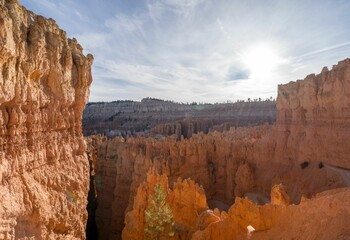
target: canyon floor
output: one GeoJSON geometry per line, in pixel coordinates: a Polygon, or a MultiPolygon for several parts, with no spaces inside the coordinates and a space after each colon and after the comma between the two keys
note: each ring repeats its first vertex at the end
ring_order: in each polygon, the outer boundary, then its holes
{"type": "Polygon", "coordinates": [[[166,194],[165,200],[172,213],[172,233],[159,239],[225,239],[347,240],[350,236],[350,59],[342,60],[331,69],[325,68],[318,74],[310,74],[305,79],[278,86],[278,96],[276,100],[214,104],[183,104],[148,98],[140,102],[128,101],[88,103],[90,85],[92,81],[91,67],[94,57],[90,54],[84,55],[82,46],[74,39],[68,39],[65,32],[59,28],[54,20],[45,18],[25,9],[15,0],[0,0],[0,239],[107,239],[146,239],[145,229],[148,225],[145,214],[155,193],[155,187],[159,184],[166,194]]]}

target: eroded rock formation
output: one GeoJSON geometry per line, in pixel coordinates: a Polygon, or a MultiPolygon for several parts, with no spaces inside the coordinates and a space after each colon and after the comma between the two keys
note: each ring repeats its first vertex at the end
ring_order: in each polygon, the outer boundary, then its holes
{"type": "Polygon", "coordinates": [[[204,187],[210,206],[225,210],[233,202],[236,188],[254,193],[254,185],[244,183],[248,178],[252,184],[254,176],[239,174],[239,181],[235,177],[237,170],[243,168],[239,165],[247,166],[246,159],[250,157],[253,143],[271,128],[267,125],[260,127],[237,129],[233,129],[222,134],[217,132],[207,134],[198,134],[189,139],[178,141],[172,138],[159,139],[147,138],[130,138],[126,141],[122,138],[115,138],[109,141],[104,137],[96,136],[87,141],[93,144],[96,151],[96,173],[95,177],[98,206],[96,212],[96,219],[100,236],[111,239],[116,238],[123,228],[123,222],[125,211],[129,211],[133,204],[133,200],[138,186],[146,179],[146,173],[149,168],[155,168],[160,173],[166,174],[169,178],[170,185],[176,182],[179,177],[192,179],[204,187]]]}
{"type": "MultiPolygon", "coordinates": [[[[279,85],[277,101],[277,119],[270,132],[254,145],[254,160],[257,171],[255,175],[257,183],[264,183],[269,179],[275,179],[274,183],[280,182],[285,183],[286,189],[290,194],[292,200],[300,200],[301,195],[297,192],[310,196],[320,191],[339,186],[344,186],[347,180],[341,175],[328,166],[350,169],[349,162],[350,151],[346,143],[350,141],[350,97],[349,93],[350,83],[350,59],[346,59],[333,66],[332,71],[324,68],[319,75],[312,74],[301,80],[283,85],[279,85]],[[287,179],[295,181],[298,187],[287,183],[287,179]],[[301,169],[300,174],[294,174],[297,167],[301,169]],[[326,171],[319,171],[326,166],[326,171]]],[[[260,186],[266,190],[269,186],[260,186]]]]}
{"type": "Polygon", "coordinates": [[[19,5],[16,0],[0,1],[0,190],[0,239],[83,239],[85,235],[85,226],[87,218],[86,208],[89,178],[89,166],[85,151],[86,146],[82,134],[82,113],[89,94],[89,86],[92,80],[91,73],[92,55],[83,56],[81,47],[75,39],[68,40],[65,32],[58,27],[54,20],[38,16],[19,5]]]}
{"type": "Polygon", "coordinates": [[[84,111],[83,126],[85,136],[95,134],[103,134],[108,137],[140,135],[155,136],[159,135],[166,136],[174,135],[178,140],[182,136],[189,139],[193,134],[201,132],[207,133],[213,130],[219,131],[227,130],[231,127],[246,126],[254,126],[267,122],[272,124],[275,120],[275,101],[270,100],[251,102],[243,102],[219,104],[183,104],[160,100],[143,99],[141,102],[131,101],[119,101],[107,103],[102,102],[98,103],[89,103],[87,107],[84,111]]]}
{"type": "Polygon", "coordinates": [[[145,235],[144,231],[145,225],[144,216],[144,212],[148,204],[148,199],[152,193],[154,186],[159,182],[167,192],[167,200],[174,215],[174,219],[175,223],[174,227],[175,231],[174,239],[187,239],[197,226],[197,220],[199,215],[203,212],[208,209],[204,189],[200,187],[193,181],[189,179],[183,180],[179,179],[174,183],[173,190],[170,190],[168,186],[168,179],[166,175],[158,175],[154,170],[148,172],[146,181],[141,184],[137,189],[137,193],[133,202],[133,206],[131,211],[127,213],[125,219],[126,225],[123,231],[122,238],[126,240],[128,239],[133,240],[144,239],[145,235]]]}
{"type": "Polygon", "coordinates": [[[279,139],[275,160],[278,161],[287,161],[291,159],[300,163],[306,162],[313,163],[326,163],[340,167],[350,169],[350,148],[344,146],[344,142],[349,142],[350,136],[350,59],[346,59],[333,66],[330,71],[325,67],[319,75],[312,74],[301,80],[284,85],[278,86],[277,113],[277,118],[275,126],[275,137],[278,133],[279,139]]]}
{"type": "Polygon", "coordinates": [[[261,206],[256,205],[247,199],[236,199],[235,203],[230,209],[227,217],[213,223],[203,230],[195,232],[192,236],[193,240],[225,239],[230,240],[259,239],[259,240],[278,239],[284,240],[291,239],[302,240],[306,239],[309,240],[320,239],[324,240],[331,239],[347,239],[350,235],[350,229],[349,225],[350,217],[350,204],[348,200],[350,196],[350,188],[341,188],[323,192],[310,199],[303,199],[299,205],[274,205],[268,204],[261,206]],[[255,230],[251,233],[251,237],[247,237],[247,227],[250,226],[255,230]]]}
{"type": "Polygon", "coordinates": [[[330,71],[324,69],[321,74],[308,76],[305,80],[279,86],[279,94],[277,100],[277,122],[271,127],[266,125],[252,128],[233,128],[225,133],[213,132],[206,134],[196,134],[192,138],[179,141],[173,138],[156,139],[140,137],[136,138],[108,140],[102,137],[96,137],[97,160],[96,165],[97,170],[96,179],[98,198],[104,199],[96,212],[97,216],[107,222],[104,226],[113,226],[112,230],[105,228],[102,232],[115,232],[114,239],[123,227],[122,217],[126,211],[130,211],[137,188],[146,177],[145,173],[152,167],[167,175],[171,185],[178,177],[194,179],[205,189],[210,208],[218,207],[221,211],[229,208],[236,197],[246,196],[260,204],[268,202],[272,185],[283,183],[285,191],[289,193],[289,199],[282,199],[277,205],[285,205],[289,202],[299,203],[303,195],[309,197],[326,190],[345,186],[347,180],[337,167],[341,167],[345,171],[349,168],[348,163],[349,149],[347,145],[350,139],[349,108],[350,96],[348,92],[350,79],[350,59],[341,62],[330,71]],[[105,216],[99,208],[106,210],[105,216]]]}
{"type": "Polygon", "coordinates": [[[287,202],[289,198],[282,185],[274,185],[271,191],[272,204],[258,205],[246,198],[237,198],[227,213],[217,209],[213,211],[207,209],[206,200],[203,189],[199,187],[192,180],[178,181],[174,184],[174,191],[170,190],[168,186],[168,178],[164,175],[158,175],[150,171],[147,175],[147,180],[140,185],[137,191],[132,210],[126,214],[125,227],[123,231],[123,239],[144,239],[144,213],[153,188],[157,183],[161,183],[168,193],[168,201],[174,214],[175,226],[175,235],[166,239],[178,239],[209,240],[216,239],[220,240],[273,239],[345,239],[350,236],[350,204],[348,200],[350,196],[350,188],[341,188],[320,193],[310,199],[303,198],[299,205],[291,205],[287,202]]]}
{"type": "Polygon", "coordinates": [[[284,186],[282,184],[278,184],[278,185],[273,186],[271,192],[271,204],[274,205],[284,205],[286,206],[290,204],[290,199],[286,191],[284,186]]]}

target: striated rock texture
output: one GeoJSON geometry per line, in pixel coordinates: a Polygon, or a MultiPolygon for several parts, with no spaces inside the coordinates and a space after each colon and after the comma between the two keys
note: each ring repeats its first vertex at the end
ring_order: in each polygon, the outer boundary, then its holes
{"type": "Polygon", "coordinates": [[[96,213],[101,223],[97,223],[100,233],[113,233],[113,239],[120,233],[123,227],[123,218],[125,211],[130,211],[136,191],[140,183],[145,180],[148,169],[152,167],[167,175],[171,185],[179,177],[193,179],[205,188],[208,201],[210,207],[226,211],[236,197],[246,196],[258,203],[262,204],[269,201],[271,186],[282,183],[285,189],[277,189],[276,194],[272,196],[276,204],[285,205],[289,203],[299,203],[303,195],[309,197],[326,190],[344,186],[348,181],[349,148],[347,144],[350,140],[349,107],[350,101],[348,92],[350,77],[350,59],[341,62],[330,71],[324,69],[321,74],[307,77],[304,81],[299,81],[279,86],[279,94],[277,100],[277,122],[271,127],[267,125],[247,128],[232,128],[224,133],[195,134],[191,138],[178,141],[174,138],[149,138],[141,137],[124,139],[118,138],[111,140],[96,136],[96,159],[96,182],[98,207],[96,213]],[[283,191],[290,193],[288,198],[284,196],[283,191]],[[103,229],[99,226],[103,222],[103,229]],[[282,198],[277,201],[278,195],[282,198]]]}
{"type": "Polygon", "coordinates": [[[16,0],[0,1],[0,190],[0,239],[85,239],[85,224],[87,217],[86,209],[89,178],[89,167],[85,150],[86,146],[82,134],[82,112],[89,95],[89,86],[92,80],[91,75],[91,66],[93,59],[91,55],[85,57],[82,53],[82,49],[75,39],[67,40],[66,33],[60,29],[53,20],[38,16],[19,5],[16,0]]]}
{"type": "Polygon", "coordinates": [[[285,188],[282,184],[278,184],[278,185],[273,186],[271,192],[271,204],[274,205],[284,205],[286,206],[290,204],[290,199],[287,193],[286,192],[285,188]]]}
{"type": "Polygon", "coordinates": [[[144,239],[144,212],[148,203],[148,198],[152,194],[152,190],[157,183],[161,183],[168,193],[168,201],[174,214],[175,226],[175,236],[166,239],[220,240],[271,239],[293,239],[297,240],[306,239],[347,239],[350,235],[350,204],[348,200],[350,196],[350,188],[341,188],[320,193],[310,199],[303,198],[299,205],[289,205],[288,200],[282,201],[279,196],[283,195],[283,199],[289,198],[282,185],[277,185],[272,188],[271,193],[273,203],[260,206],[245,198],[237,198],[227,213],[216,209],[212,211],[207,209],[206,201],[204,190],[196,185],[192,180],[178,181],[174,184],[174,191],[168,189],[168,178],[164,175],[158,175],[153,172],[148,172],[146,181],[141,184],[137,191],[132,210],[127,213],[125,220],[126,225],[123,231],[123,239],[144,239]],[[255,229],[248,235],[248,228],[255,229]]]}
{"type": "MultiPolygon", "coordinates": [[[[277,119],[270,132],[254,145],[253,159],[256,164],[255,178],[257,183],[263,183],[273,179],[273,184],[283,182],[293,202],[300,200],[300,193],[310,196],[326,189],[343,186],[349,181],[337,168],[350,170],[350,150],[347,144],[350,140],[350,96],[349,92],[350,86],[350,58],[339,62],[330,71],[325,67],[319,75],[312,74],[301,80],[278,86],[277,109],[277,119]],[[294,169],[299,167],[302,175],[294,175],[294,169]],[[300,183],[299,187],[294,186],[293,180],[300,183]],[[327,169],[323,174],[321,169],[327,169]]],[[[269,189],[271,186],[261,184],[260,189],[269,189]]]]}
{"type": "Polygon", "coordinates": [[[276,147],[276,161],[287,161],[291,159],[300,163],[305,162],[321,162],[345,168],[350,169],[350,148],[343,145],[350,140],[350,59],[346,59],[333,66],[331,72],[325,67],[319,75],[312,74],[301,80],[284,85],[278,86],[277,111],[277,120],[275,126],[276,136],[280,137],[276,147]]]}
{"type": "Polygon", "coordinates": [[[227,130],[231,127],[246,126],[254,126],[267,122],[271,123],[275,121],[275,101],[268,100],[257,102],[242,102],[222,104],[183,104],[160,100],[148,99],[144,99],[140,102],[130,101],[119,101],[106,103],[102,102],[98,103],[89,103],[84,111],[83,123],[84,135],[103,134],[109,137],[120,136],[144,135],[153,136],[161,135],[166,136],[174,135],[178,140],[182,136],[189,139],[193,134],[201,132],[207,133],[213,130],[222,131],[227,130]]]}
{"type": "Polygon", "coordinates": [[[298,206],[292,205],[285,208],[278,208],[276,212],[280,211],[277,215],[274,225],[266,231],[258,232],[252,234],[252,239],[262,239],[260,240],[277,239],[286,240],[291,238],[303,240],[326,240],[331,239],[342,240],[349,239],[350,235],[350,205],[348,200],[350,197],[350,188],[344,189],[337,189],[324,192],[317,194],[313,199],[304,199],[298,206]]]}
{"type": "Polygon", "coordinates": [[[120,238],[125,216],[124,213],[129,203],[130,191],[130,187],[132,180],[133,167],[128,161],[132,153],[127,153],[121,150],[124,148],[124,139],[120,138],[115,138],[108,145],[104,137],[96,137],[88,140],[89,148],[94,149],[89,156],[89,158],[92,162],[94,178],[94,186],[96,190],[96,195],[92,200],[97,202],[97,207],[94,213],[98,232],[99,239],[113,239],[120,238]]]}
{"type": "Polygon", "coordinates": [[[242,174],[235,178],[237,171],[241,172],[246,167],[239,167],[242,165],[247,166],[246,160],[251,154],[251,149],[255,141],[271,128],[267,125],[253,128],[233,129],[224,133],[215,132],[207,134],[198,134],[189,139],[178,141],[172,138],[161,139],[145,138],[130,138],[125,141],[123,138],[115,138],[109,141],[105,137],[97,136],[88,141],[93,144],[96,151],[96,168],[95,180],[98,206],[96,210],[96,220],[100,237],[104,239],[115,239],[120,233],[123,228],[124,217],[125,211],[129,211],[133,205],[133,201],[137,188],[146,178],[146,173],[149,168],[155,168],[159,172],[167,175],[171,186],[179,177],[192,179],[204,187],[210,206],[225,210],[233,202],[236,188],[238,193],[243,191],[254,192],[254,176],[242,174]],[[250,185],[247,185],[245,180],[250,180],[250,185]]]}
{"type": "Polygon", "coordinates": [[[299,205],[275,205],[267,204],[263,206],[256,205],[247,199],[243,199],[237,198],[235,203],[230,209],[227,216],[219,221],[214,222],[203,230],[196,231],[192,236],[192,240],[208,240],[212,239],[223,240],[238,240],[253,239],[265,240],[276,239],[287,240],[291,239],[300,240],[309,240],[348,239],[350,235],[350,204],[348,200],[350,197],[350,188],[341,188],[323,192],[310,199],[303,199],[299,205]],[[255,230],[251,235],[251,239],[247,235],[247,226],[252,226],[255,230]]]}
{"type": "Polygon", "coordinates": [[[174,224],[175,235],[172,239],[188,239],[197,226],[197,220],[199,215],[208,209],[204,189],[200,187],[193,181],[189,179],[185,180],[178,179],[174,185],[173,190],[170,190],[168,186],[168,180],[166,175],[157,175],[154,170],[148,172],[146,181],[144,182],[138,187],[132,210],[126,214],[125,221],[125,227],[122,234],[122,239],[138,240],[145,238],[144,227],[145,229],[144,212],[147,206],[149,197],[152,193],[154,186],[158,183],[162,184],[163,188],[166,189],[168,195],[167,197],[170,207],[174,214],[175,226],[174,224]]]}

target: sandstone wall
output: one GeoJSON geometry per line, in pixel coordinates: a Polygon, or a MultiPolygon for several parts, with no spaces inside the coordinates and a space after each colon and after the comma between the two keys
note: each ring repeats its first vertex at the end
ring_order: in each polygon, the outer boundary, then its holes
{"type": "Polygon", "coordinates": [[[299,205],[289,205],[289,197],[282,185],[273,186],[271,192],[271,203],[260,206],[245,198],[236,198],[235,202],[227,212],[216,209],[212,210],[207,209],[205,194],[203,189],[190,180],[179,180],[174,184],[173,191],[168,188],[168,178],[164,175],[158,175],[151,171],[147,175],[147,179],[139,186],[134,201],[132,210],[127,213],[125,221],[126,225],[123,231],[123,239],[144,239],[144,213],[153,189],[157,183],[161,183],[168,193],[167,200],[174,215],[174,229],[175,233],[173,237],[165,237],[161,239],[171,239],[230,240],[263,239],[293,239],[297,240],[310,239],[337,239],[341,240],[346,239],[350,236],[350,204],[348,200],[350,196],[350,188],[341,188],[322,192],[310,199],[303,198],[299,205]]]}
{"type": "MultiPolygon", "coordinates": [[[[349,93],[350,85],[350,59],[341,61],[330,70],[325,67],[319,75],[312,74],[301,80],[283,85],[279,85],[278,89],[276,122],[269,133],[254,145],[253,157],[257,171],[255,176],[258,183],[266,182],[269,178],[285,182],[287,178],[292,182],[294,181],[300,183],[300,188],[287,184],[287,189],[293,199],[301,199],[297,192],[309,193],[308,196],[330,187],[342,186],[347,180],[336,168],[350,169],[350,150],[347,144],[350,140],[350,97],[349,93]],[[296,167],[302,169],[299,174],[293,174],[296,167]]],[[[267,186],[260,186],[266,190],[267,186]]]]}
{"type": "Polygon", "coordinates": [[[126,141],[122,138],[116,138],[108,141],[105,137],[96,136],[88,141],[96,146],[96,173],[95,178],[98,206],[96,212],[96,219],[98,227],[99,236],[105,239],[115,239],[123,229],[125,212],[131,209],[137,188],[146,178],[146,173],[149,168],[155,168],[160,173],[166,174],[169,179],[170,187],[180,177],[193,179],[206,189],[207,198],[214,201],[208,203],[213,207],[220,205],[220,208],[227,208],[233,201],[235,188],[253,191],[253,185],[238,187],[236,183],[244,183],[246,178],[252,179],[252,176],[240,175],[239,179],[235,179],[236,172],[240,165],[245,165],[245,159],[249,158],[249,150],[252,146],[253,142],[269,129],[269,126],[233,130],[223,134],[215,132],[207,135],[203,134],[194,135],[191,139],[185,139],[180,141],[170,138],[161,139],[145,138],[131,138],[126,141]]]}
{"type": "Polygon", "coordinates": [[[323,70],[321,74],[308,76],[305,80],[279,86],[279,94],[277,100],[277,121],[272,127],[266,126],[232,129],[224,133],[212,132],[208,134],[196,134],[190,139],[177,140],[173,138],[130,138],[126,141],[122,140],[104,140],[97,144],[97,168],[101,168],[104,174],[97,174],[96,178],[107,179],[107,183],[102,189],[99,197],[104,198],[104,188],[108,189],[109,194],[108,199],[114,203],[97,207],[112,209],[117,206],[107,217],[97,211],[100,218],[112,223],[119,233],[124,225],[120,217],[131,208],[137,187],[145,178],[145,174],[150,167],[155,167],[161,173],[165,173],[169,178],[170,186],[179,177],[193,179],[204,187],[210,207],[217,207],[221,209],[227,209],[233,202],[235,197],[247,195],[256,201],[262,203],[268,201],[271,187],[276,184],[283,183],[292,203],[299,203],[302,196],[310,197],[317,193],[325,190],[344,186],[348,180],[344,179],[344,174],[340,173],[341,168],[349,168],[349,149],[347,144],[350,140],[349,107],[350,101],[348,92],[350,77],[350,61],[346,60],[341,62],[330,71],[323,70]]]}
{"type": "Polygon", "coordinates": [[[213,222],[204,229],[197,231],[193,234],[191,239],[196,240],[209,240],[213,239],[222,240],[236,240],[257,239],[262,240],[275,239],[288,240],[286,239],[305,240],[315,240],[313,239],[324,240],[331,239],[344,240],[350,238],[350,229],[349,225],[350,217],[350,205],[348,200],[350,196],[350,188],[341,188],[323,192],[310,199],[303,199],[299,205],[278,205],[268,204],[261,206],[256,205],[247,199],[236,199],[235,203],[220,221],[213,222]],[[250,226],[255,230],[248,235],[247,227],[250,226]]]}
{"type": "Polygon", "coordinates": [[[91,66],[93,58],[89,54],[86,58],[82,53],[82,49],[75,39],[68,40],[65,32],[61,30],[53,20],[38,16],[22,7],[14,0],[0,1],[0,190],[0,239],[85,239],[86,210],[89,176],[89,169],[88,162],[85,152],[85,144],[82,134],[82,112],[89,95],[89,86],[91,82],[91,66]]]}
{"type": "Polygon", "coordinates": [[[148,172],[146,180],[138,187],[136,196],[133,202],[132,210],[128,212],[125,218],[126,225],[123,230],[122,239],[129,240],[137,240],[145,238],[144,227],[145,229],[144,212],[148,204],[149,198],[153,191],[154,187],[157,183],[161,184],[167,193],[167,200],[174,215],[174,227],[175,235],[172,239],[187,239],[197,227],[197,220],[199,215],[203,212],[208,209],[204,189],[196,184],[193,180],[188,179],[184,180],[179,179],[174,183],[173,190],[170,190],[168,186],[168,180],[166,175],[159,175],[153,170],[148,172]]]}
{"type": "Polygon", "coordinates": [[[289,158],[300,163],[305,161],[310,162],[321,162],[331,164],[336,166],[350,169],[350,147],[345,147],[345,143],[350,141],[350,58],[339,62],[330,71],[325,67],[319,75],[312,74],[301,80],[284,85],[278,86],[277,113],[277,120],[275,126],[275,130],[282,140],[279,147],[287,150],[275,159],[280,160],[284,161],[289,158]]]}

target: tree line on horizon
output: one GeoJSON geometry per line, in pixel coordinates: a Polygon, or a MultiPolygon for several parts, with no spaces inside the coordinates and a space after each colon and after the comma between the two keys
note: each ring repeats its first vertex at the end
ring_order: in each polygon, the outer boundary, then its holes
{"type": "Polygon", "coordinates": [[[197,101],[189,102],[178,102],[171,100],[166,100],[155,98],[149,98],[151,97],[144,98],[140,101],[130,100],[117,100],[109,102],[102,101],[94,102],[89,102],[88,101],[87,106],[96,104],[109,103],[150,103],[154,102],[167,103],[175,104],[188,105],[193,105],[191,106],[198,105],[210,105],[229,104],[242,103],[249,102],[247,103],[256,102],[274,102],[277,100],[271,96],[272,97],[263,99],[261,97],[257,98],[247,98],[246,100],[242,99],[238,99],[235,101],[227,100],[224,102],[206,103],[208,102],[195,102],[197,101]]]}

